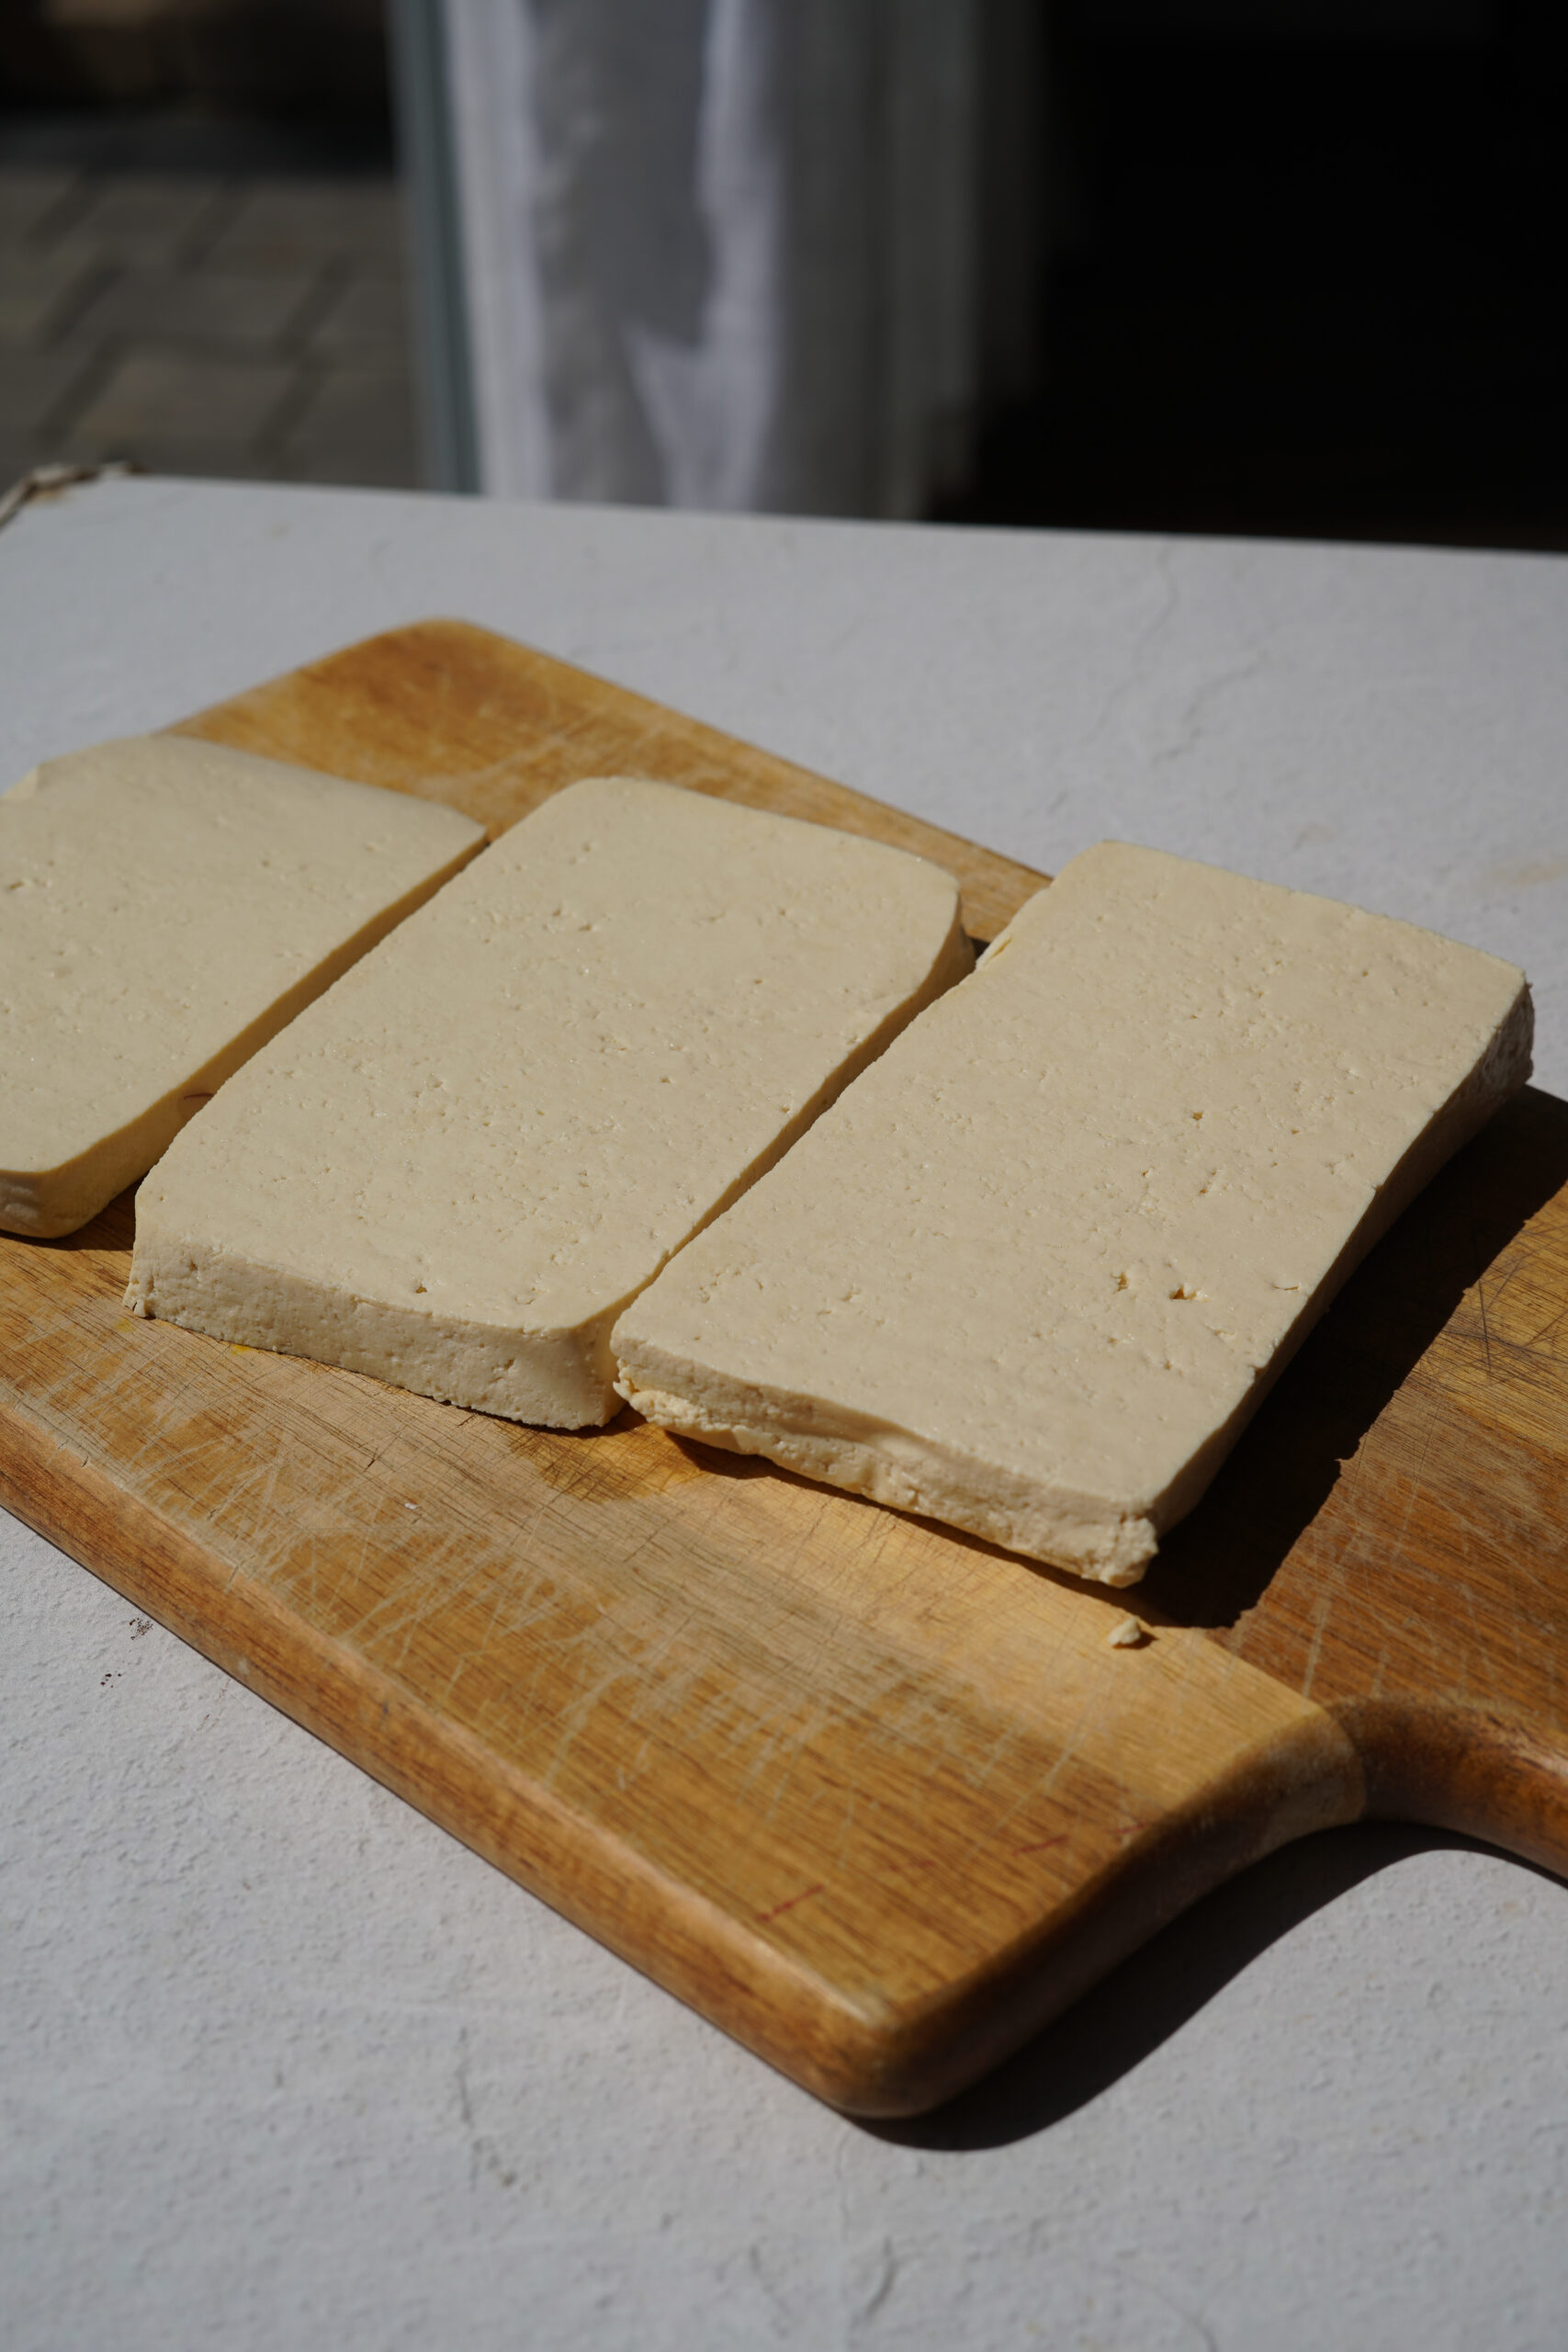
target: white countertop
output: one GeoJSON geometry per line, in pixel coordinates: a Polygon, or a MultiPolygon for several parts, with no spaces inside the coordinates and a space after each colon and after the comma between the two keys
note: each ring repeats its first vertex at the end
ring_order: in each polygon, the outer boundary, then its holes
{"type": "MultiPolygon", "coordinates": [[[[1556,1881],[1460,1841],[1397,1828],[1346,1831],[1277,1857],[1181,1920],[956,2109],[881,2133],[822,2109],[162,1631],[37,1536],[0,1515],[6,1634],[0,1654],[0,2334],[26,2352],[501,2347],[1556,2347],[1568,2312],[1568,1894],[1556,1881]]],[[[1538,1084],[1568,1092],[1568,561],[1528,557],[895,528],[496,505],[381,494],[122,480],[31,506],[0,535],[0,781],[52,751],[161,723],[366,633],[442,612],[518,636],[1047,870],[1105,833],[1147,841],[1409,917],[1524,962],[1538,986],[1538,1084]]]]}

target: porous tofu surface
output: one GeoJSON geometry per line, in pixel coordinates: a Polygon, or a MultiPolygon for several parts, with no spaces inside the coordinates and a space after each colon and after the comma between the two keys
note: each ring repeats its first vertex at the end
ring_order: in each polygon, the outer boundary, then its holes
{"type": "Polygon", "coordinates": [[[184,1135],[140,1191],[130,1305],[223,1338],[321,1358],[451,1401],[554,1427],[592,1425],[618,1410],[607,1338],[615,1316],[703,1223],[743,1190],[915,1012],[971,967],[953,877],[923,860],[869,841],[660,784],[611,777],[570,786],[529,815],[260,1055],[184,1135]]]}
{"type": "Polygon", "coordinates": [[[1511,965],[1403,922],[1150,850],[1107,842],[1081,854],[1021,910],[970,978],[917,1021],[773,1171],[689,1247],[630,1307],[614,1333],[622,1394],[654,1420],[967,1530],[1112,1585],[1141,1577],[1162,1532],[1194,1503],[1274,1376],[1359,1257],[1430,1173],[1529,1074],[1531,1020],[1524,976],[1511,965]]]}
{"type": "Polygon", "coordinates": [[[179,1129],[254,1051],[481,846],[482,829],[447,808],[189,738],[157,735],[114,741],[44,763],[0,800],[0,1227],[45,1237],[74,1230],[154,1162],[179,1129]]]}

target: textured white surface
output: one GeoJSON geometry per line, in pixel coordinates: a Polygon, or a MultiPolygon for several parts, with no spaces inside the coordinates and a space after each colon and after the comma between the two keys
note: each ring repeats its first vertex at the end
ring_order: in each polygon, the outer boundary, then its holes
{"type": "MultiPolygon", "coordinates": [[[[1280,1857],[1176,1926],[954,2115],[881,2138],[821,2110],[197,1657],[26,1530],[0,1520],[6,1635],[0,1656],[0,2330],[28,2352],[547,2346],[701,2352],[711,2346],[1188,2347],[1556,2347],[1568,2295],[1568,1894],[1503,1859],[1393,1830],[1346,1833],[1280,1857]]],[[[1539,983],[1541,1083],[1568,1092],[1567,566],[1542,559],[859,529],[130,481],[29,510],[0,537],[0,776],[94,736],[152,726],[356,635],[443,608],[512,631],[1044,866],[1106,832],[1151,841],[1426,922],[1524,963],[1539,983]]]]}

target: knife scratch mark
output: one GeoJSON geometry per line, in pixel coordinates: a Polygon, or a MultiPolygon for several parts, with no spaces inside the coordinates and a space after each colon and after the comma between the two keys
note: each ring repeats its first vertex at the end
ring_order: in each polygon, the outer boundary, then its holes
{"type": "Polygon", "coordinates": [[[825,1883],[818,1882],[781,1902],[766,1912],[757,1915],[759,1924],[766,1924],[782,1916],[802,1903],[825,1891],[825,1883]]]}
{"type": "Polygon", "coordinates": [[[1309,1699],[1319,1663],[1325,1634],[1333,1606],[1332,1597],[1325,1594],[1314,1604],[1313,1612],[1314,1626],[1301,1689],[1302,1699],[1309,1699]]]}

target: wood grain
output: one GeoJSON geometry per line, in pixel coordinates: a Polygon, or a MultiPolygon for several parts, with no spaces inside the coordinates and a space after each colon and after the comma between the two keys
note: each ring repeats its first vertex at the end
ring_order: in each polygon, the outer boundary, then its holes
{"type": "MultiPolygon", "coordinates": [[[[1458,1822],[1561,1867],[1568,1860],[1568,1759],[1558,1663],[1568,1607],[1568,1106],[1529,1095],[1441,1177],[1351,1282],[1134,1603],[1156,1633],[1137,1650],[1107,1644],[1127,1603],[964,1538],[622,1419],[589,1437],[524,1430],[311,1363],[230,1347],[123,1313],[130,1197],[63,1243],[0,1238],[0,1498],[151,1612],[810,2089],[866,2113],[913,2112],[981,2073],[1183,1903],[1283,1839],[1382,1807],[1458,1822]]],[[[194,731],[454,801],[498,830],[573,775],[619,767],[821,818],[942,856],[962,873],[972,930],[990,933],[1041,878],[573,671],[457,623],[434,623],[371,641],[190,721],[194,731]]]]}
{"type": "Polygon", "coordinates": [[[1568,1103],[1529,1088],[1427,1189],[1345,1289],[1191,1520],[1170,1537],[1144,1591],[1146,1608],[1170,1608],[1184,1623],[1206,1623],[1226,1648],[1331,1710],[1352,1735],[1369,1777],[1369,1808],[1485,1836],[1560,1871],[1568,1867],[1568,1103]]]}

